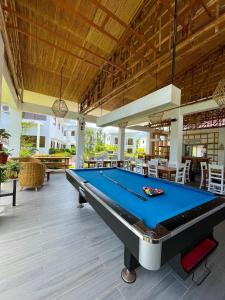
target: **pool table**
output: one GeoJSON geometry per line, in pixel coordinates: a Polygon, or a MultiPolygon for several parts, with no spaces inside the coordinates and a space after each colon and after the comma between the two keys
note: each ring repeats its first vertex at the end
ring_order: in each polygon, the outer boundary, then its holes
{"type": "Polygon", "coordinates": [[[84,203],[88,202],[96,211],[124,244],[125,248],[124,255],[124,267],[121,274],[123,279],[129,283],[134,282],[136,277],[135,269],[140,265],[149,270],[157,270],[164,264],[175,260],[179,266],[182,255],[193,248],[206,238],[213,237],[213,228],[225,219],[225,199],[203,190],[197,189],[158,178],[149,177],[118,168],[96,168],[94,169],[75,169],[67,170],[66,175],[71,184],[79,191],[79,207],[83,207],[84,203]],[[155,197],[148,197],[143,191],[143,186],[148,186],[162,189],[164,193],[155,197]]]}

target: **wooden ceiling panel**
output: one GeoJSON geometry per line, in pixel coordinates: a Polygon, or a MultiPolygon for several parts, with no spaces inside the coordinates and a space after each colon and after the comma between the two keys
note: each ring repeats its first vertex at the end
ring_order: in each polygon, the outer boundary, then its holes
{"type": "MultiPolygon", "coordinates": [[[[141,97],[159,87],[171,82],[172,49],[173,41],[173,21],[174,1],[156,0],[64,0],[4,0],[2,6],[16,66],[19,74],[19,61],[22,61],[22,77],[19,81],[23,84],[23,88],[53,96],[58,95],[60,73],[63,68],[63,98],[80,103],[80,112],[87,113],[100,105],[104,109],[113,109],[141,97]]],[[[190,88],[193,83],[192,76],[189,70],[198,65],[202,58],[222,47],[225,43],[225,0],[178,0],[178,15],[176,65],[176,74],[175,81],[186,90],[182,92],[184,102],[197,98],[197,93],[206,73],[199,73],[199,77],[195,79],[195,88],[190,88]],[[180,80],[180,74],[187,74],[184,79],[180,80]]],[[[223,72],[220,67],[215,67],[215,72],[198,96],[199,97],[211,92],[223,72]]]]}

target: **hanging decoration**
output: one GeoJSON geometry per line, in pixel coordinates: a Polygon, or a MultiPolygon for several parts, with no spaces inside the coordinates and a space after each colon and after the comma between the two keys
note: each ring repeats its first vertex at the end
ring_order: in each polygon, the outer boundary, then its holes
{"type": "Polygon", "coordinates": [[[52,110],[55,116],[60,118],[64,118],[68,112],[68,108],[65,101],[61,99],[62,97],[62,70],[61,70],[60,87],[60,95],[59,99],[56,99],[53,104],[52,106],[52,110]]]}
{"type": "Polygon", "coordinates": [[[221,107],[225,107],[225,78],[223,79],[221,79],[218,84],[213,94],[212,99],[215,100],[216,103],[221,107]]]}
{"type": "Polygon", "coordinates": [[[154,124],[159,123],[161,122],[164,114],[163,112],[159,112],[148,116],[149,122],[150,124],[154,124]]]}

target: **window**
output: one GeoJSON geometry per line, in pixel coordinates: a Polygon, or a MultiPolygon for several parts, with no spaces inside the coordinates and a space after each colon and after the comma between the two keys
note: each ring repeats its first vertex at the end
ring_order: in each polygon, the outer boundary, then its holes
{"type": "Polygon", "coordinates": [[[133,145],[133,139],[132,138],[128,138],[128,145],[133,145]]]}
{"type": "Polygon", "coordinates": [[[39,144],[40,142],[40,147],[43,148],[45,147],[45,136],[40,136],[40,140],[39,144]]]}
{"type": "Polygon", "coordinates": [[[75,131],[71,131],[71,136],[75,136],[75,131]]]}
{"type": "Polygon", "coordinates": [[[127,153],[133,153],[133,149],[132,148],[128,148],[127,151],[127,153]]]}
{"type": "Polygon", "coordinates": [[[53,117],[52,121],[53,125],[56,125],[56,117],[53,117]]]}
{"type": "Polygon", "coordinates": [[[64,131],[64,136],[66,136],[66,131],[64,131]]]}
{"type": "MultiPolygon", "coordinates": [[[[22,135],[21,138],[23,141],[24,142],[31,145],[31,147],[37,147],[37,136],[26,135],[22,135]]],[[[39,147],[44,148],[45,146],[45,136],[40,136],[39,145],[39,147]]],[[[52,143],[51,141],[51,145],[52,147],[52,143]]]]}
{"type": "Polygon", "coordinates": [[[115,145],[118,145],[118,137],[115,137],[114,142],[115,145]]]}
{"type": "Polygon", "coordinates": [[[23,112],[22,115],[22,116],[24,119],[35,120],[39,120],[46,121],[47,117],[48,116],[36,114],[27,112],[23,112]]]}

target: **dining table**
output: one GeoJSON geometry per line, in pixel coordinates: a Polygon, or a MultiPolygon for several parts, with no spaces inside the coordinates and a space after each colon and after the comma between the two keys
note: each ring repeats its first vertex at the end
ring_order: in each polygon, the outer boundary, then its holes
{"type": "MultiPolygon", "coordinates": [[[[159,165],[158,168],[158,173],[159,177],[163,177],[170,181],[172,180],[172,176],[176,174],[176,168],[167,166],[163,166],[159,165]]],[[[143,173],[144,175],[148,175],[148,164],[144,163],[143,163],[142,167],[143,169],[143,173]]],[[[130,170],[133,171],[135,170],[136,164],[135,162],[131,162],[130,166],[130,170]]]]}

